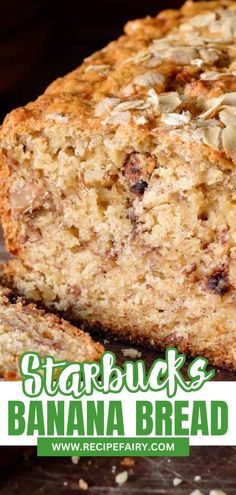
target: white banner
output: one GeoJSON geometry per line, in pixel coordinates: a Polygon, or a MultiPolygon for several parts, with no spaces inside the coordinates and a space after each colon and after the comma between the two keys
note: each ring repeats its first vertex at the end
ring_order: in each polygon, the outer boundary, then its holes
{"type": "Polygon", "coordinates": [[[236,446],[236,382],[207,382],[201,390],[188,392],[178,389],[174,398],[169,398],[165,391],[153,392],[149,391],[132,393],[124,389],[117,393],[104,393],[95,391],[90,395],[77,399],[59,394],[52,397],[48,396],[44,392],[37,397],[30,398],[23,393],[21,381],[17,382],[0,382],[0,445],[37,445],[37,437],[71,437],[75,438],[92,437],[156,437],[189,438],[190,445],[227,446],[236,446]]]}

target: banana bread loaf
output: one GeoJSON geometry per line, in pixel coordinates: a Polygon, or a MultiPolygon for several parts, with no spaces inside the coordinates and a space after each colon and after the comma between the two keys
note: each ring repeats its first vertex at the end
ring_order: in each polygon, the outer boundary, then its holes
{"type": "Polygon", "coordinates": [[[32,304],[27,304],[20,298],[16,296],[11,291],[0,286],[0,378],[13,379],[19,378],[18,367],[20,357],[24,352],[31,351],[39,353],[42,358],[48,355],[54,356],[57,360],[76,361],[78,362],[98,360],[104,349],[100,344],[93,342],[89,335],[74,327],[65,321],[52,314],[48,314],[43,311],[38,309],[32,304]]]}
{"type": "Polygon", "coordinates": [[[43,301],[46,306],[65,311],[91,325],[100,325],[133,342],[142,341],[156,347],[176,346],[191,355],[202,354],[218,365],[236,368],[236,1],[220,0],[194,3],[189,1],[179,10],[167,10],[153,18],[131,21],[126,26],[124,35],[87,59],[78,69],[53,83],[38,100],[12,112],[6,118],[1,131],[1,214],[8,250],[17,257],[8,265],[7,272],[17,290],[28,298],[43,301]]]}

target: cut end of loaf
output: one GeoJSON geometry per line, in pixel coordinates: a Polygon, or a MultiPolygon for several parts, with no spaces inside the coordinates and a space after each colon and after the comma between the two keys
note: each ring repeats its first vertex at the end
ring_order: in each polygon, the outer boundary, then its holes
{"type": "Polygon", "coordinates": [[[18,366],[21,355],[25,352],[37,352],[43,360],[46,355],[51,355],[58,361],[66,361],[79,362],[99,360],[104,349],[102,345],[94,342],[88,334],[74,327],[67,322],[52,314],[46,313],[42,310],[37,309],[35,305],[27,303],[11,291],[3,287],[0,287],[0,376],[8,380],[19,379],[20,377],[18,366]]]}

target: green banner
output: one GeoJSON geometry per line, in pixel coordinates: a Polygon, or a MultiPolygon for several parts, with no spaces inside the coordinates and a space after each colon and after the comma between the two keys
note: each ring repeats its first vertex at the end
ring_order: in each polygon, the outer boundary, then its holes
{"type": "Polygon", "coordinates": [[[40,437],[38,440],[37,452],[38,456],[92,456],[96,457],[105,456],[150,456],[154,457],[159,456],[175,456],[173,457],[182,456],[184,457],[189,456],[189,438],[153,438],[148,437],[124,438],[78,438],[46,438],[40,437]]]}

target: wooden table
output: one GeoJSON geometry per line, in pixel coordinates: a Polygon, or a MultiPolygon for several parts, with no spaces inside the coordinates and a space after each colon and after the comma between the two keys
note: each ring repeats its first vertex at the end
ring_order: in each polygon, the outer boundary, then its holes
{"type": "MultiPolygon", "coordinates": [[[[236,447],[192,447],[190,458],[135,458],[135,465],[129,469],[129,479],[123,486],[118,487],[115,481],[116,474],[127,469],[122,463],[123,458],[81,458],[78,465],[74,465],[69,458],[37,458],[34,448],[14,448],[0,447],[0,495],[66,495],[84,493],[91,495],[152,495],[156,494],[165,495],[188,495],[197,488],[205,495],[214,489],[223,489],[227,495],[236,495],[236,447]],[[85,480],[88,484],[88,492],[79,488],[79,479],[85,480]],[[177,487],[173,487],[173,480],[176,476],[184,481],[177,487]],[[201,481],[194,481],[194,476],[201,476],[201,481]]],[[[114,340],[106,345],[106,349],[114,351],[120,364],[125,360],[121,349],[128,346],[114,340]]],[[[145,362],[148,366],[162,353],[140,349],[145,362]]],[[[236,374],[221,370],[217,370],[215,380],[236,380],[236,374]]],[[[2,259],[6,258],[0,241],[0,255],[2,259]]]]}

